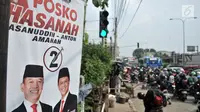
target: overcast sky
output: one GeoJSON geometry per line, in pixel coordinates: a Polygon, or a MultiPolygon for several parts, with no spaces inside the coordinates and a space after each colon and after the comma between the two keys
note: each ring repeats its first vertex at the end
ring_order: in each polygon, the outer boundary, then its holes
{"type": "MultiPolygon", "coordinates": [[[[132,17],[135,12],[140,0],[130,0],[128,8],[126,14],[120,22],[118,28],[118,44],[120,48],[120,56],[132,56],[133,49],[136,49],[136,43],[138,42],[140,43],[140,47],[145,48],[154,48],[157,50],[174,51],[179,52],[183,52],[183,49],[182,22],[177,20],[171,21],[168,19],[173,18],[182,18],[182,5],[194,5],[194,16],[199,18],[194,20],[192,19],[185,21],[186,46],[191,45],[200,46],[200,0],[143,0],[143,1],[136,15],[129,28],[123,37],[121,37],[127,28],[131,21],[132,17]],[[123,47],[125,46],[133,46],[131,47],[123,47]]],[[[99,9],[93,6],[92,1],[93,0],[89,0],[87,9],[86,26],[86,30],[90,37],[90,41],[98,43],[102,40],[98,37],[99,23],[98,21],[89,21],[92,20],[99,20],[99,9]]],[[[109,5],[110,5],[108,9],[109,13],[109,37],[112,36],[113,38],[113,27],[114,9],[114,5],[113,0],[109,0],[109,5]]]]}

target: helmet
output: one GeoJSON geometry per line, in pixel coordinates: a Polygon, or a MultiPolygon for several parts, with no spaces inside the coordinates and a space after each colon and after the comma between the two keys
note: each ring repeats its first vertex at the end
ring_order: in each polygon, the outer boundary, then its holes
{"type": "Polygon", "coordinates": [[[186,75],[183,73],[182,74],[181,72],[180,77],[184,79],[186,78],[186,75]]]}
{"type": "Polygon", "coordinates": [[[145,98],[145,94],[141,92],[140,91],[137,95],[138,98],[140,99],[144,99],[145,98]]]}
{"type": "Polygon", "coordinates": [[[193,71],[192,70],[191,75],[195,76],[196,74],[197,73],[193,71]]]}
{"type": "Polygon", "coordinates": [[[200,75],[198,75],[197,78],[200,79],[200,75]]]}
{"type": "Polygon", "coordinates": [[[167,71],[167,68],[164,68],[163,71],[167,71]]]}

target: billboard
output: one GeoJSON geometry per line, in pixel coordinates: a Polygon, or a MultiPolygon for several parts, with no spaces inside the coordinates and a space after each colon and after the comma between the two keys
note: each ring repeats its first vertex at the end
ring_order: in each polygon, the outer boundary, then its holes
{"type": "Polygon", "coordinates": [[[53,112],[66,111],[75,112],[77,108],[77,100],[79,85],[79,81],[81,60],[82,48],[83,26],[84,2],[81,0],[36,0],[11,0],[10,5],[9,34],[8,52],[7,73],[7,83],[6,112],[44,112],[53,112]]]}
{"type": "Polygon", "coordinates": [[[195,47],[197,46],[187,46],[187,51],[190,52],[195,52],[195,47]]]}

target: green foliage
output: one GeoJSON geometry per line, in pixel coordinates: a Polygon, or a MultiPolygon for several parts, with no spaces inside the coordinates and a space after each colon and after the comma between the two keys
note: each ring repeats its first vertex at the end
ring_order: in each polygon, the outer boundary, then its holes
{"type": "Polygon", "coordinates": [[[166,68],[169,64],[170,63],[163,63],[163,67],[166,68]]]}
{"type": "Polygon", "coordinates": [[[83,44],[88,44],[89,42],[89,37],[88,33],[84,33],[83,44]]]}
{"type": "Polygon", "coordinates": [[[156,50],[152,48],[151,47],[150,52],[155,53],[156,53],[156,50]]]}
{"type": "Polygon", "coordinates": [[[106,48],[99,44],[86,44],[84,45],[83,46],[82,59],[81,70],[81,74],[86,77],[85,78],[86,83],[92,83],[97,86],[99,86],[104,83],[104,82],[107,77],[107,76],[111,70],[111,55],[106,48]]]}
{"type": "Polygon", "coordinates": [[[144,50],[141,48],[137,48],[139,49],[135,49],[133,53],[133,56],[137,57],[137,59],[142,58],[144,55],[144,50]]]}
{"type": "Polygon", "coordinates": [[[81,112],[81,104],[78,104],[77,107],[77,112],[81,112]]]}
{"type": "Polygon", "coordinates": [[[93,5],[98,8],[99,7],[101,7],[101,9],[106,9],[104,8],[108,7],[108,0],[92,0],[93,5]]]}

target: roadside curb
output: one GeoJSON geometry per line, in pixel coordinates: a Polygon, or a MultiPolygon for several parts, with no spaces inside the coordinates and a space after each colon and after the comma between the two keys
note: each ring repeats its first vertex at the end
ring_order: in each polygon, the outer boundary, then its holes
{"type": "Polygon", "coordinates": [[[133,112],[137,112],[137,110],[134,104],[133,105],[133,100],[135,99],[129,99],[128,102],[129,106],[132,111],[133,112]]]}

